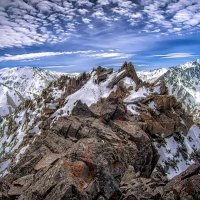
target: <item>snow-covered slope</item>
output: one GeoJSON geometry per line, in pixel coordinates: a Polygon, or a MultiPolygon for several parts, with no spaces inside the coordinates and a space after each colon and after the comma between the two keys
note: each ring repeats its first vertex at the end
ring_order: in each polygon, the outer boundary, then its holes
{"type": "Polygon", "coordinates": [[[142,71],[138,72],[138,76],[143,80],[151,83],[157,80],[163,80],[168,88],[170,94],[175,96],[182,104],[185,110],[195,118],[193,119],[199,121],[200,123],[200,60],[198,59],[195,61],[187,62],[187,63],[167,69],[163,68],[157,70],[147,71],[142,71]]]}
{"type": "Polygon", "coordinates": [[[195,163],[194,155],[199,153],[200,151],[200,127],[196,125],[193,125],[189,130],[187,134],[185,135],[179,135],[179,138],[172,136],[168,138],[165,138],[163,144],[161,145],[157,143],[156,145],[159,153],[160,157],[158,162],[163,168],[166,173],[168,178],[170,179],[179,174],[188,168],[191,164],[195,163]]]}
{"type": "Polygon", "coordinates": [[[169,69],[165,75],[159,79],[166,81],[165,82],[169,90],[169,93],[174,95],[183,105],[186,111],[194,117],[194,119],[200,122],[200,60],[196,60],[196,61],[189,62],[179,66],[169,69]]]}
{"type": "Polygon", "coordinates": [[[0,70],[0,116],[4,116],[14,111],[19,104],[26,99],[32,99],[39,95],[44,88],[47,87],[50,82],[57,79],[61,75],[58,73],[49,71],[34,67],[27,67],[23,68],[14,68],[8,69],[8,68],[0,70]]]}
{"type": "Polygon", "coordinates": [[[138,71],[137,73],[139,77],[143,80],[151,83],[155,81],[169,70],[166,68],[161,68],[159,69],[147,71],[138,71]]]}

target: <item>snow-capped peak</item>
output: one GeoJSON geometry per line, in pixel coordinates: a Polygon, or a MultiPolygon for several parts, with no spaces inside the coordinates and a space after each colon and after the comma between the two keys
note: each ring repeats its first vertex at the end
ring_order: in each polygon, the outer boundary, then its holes
{"type": "Polygon", "coordinates": [[[166,68],[159,68],[159,69],[148,71],[138,71],[137,73],[140,78],[145,81],[150,82],[152,83],[156,80],[161,76],[167,72],[169,70],[166,68]]]}
{"type": "Polygon", "coordinates": [[[185,64],[181,64],[181,65],[175,67],[175,68],[179,68],[184,70],[189,68],[196,67],[198,65],[200,65],[200,59],[196,59],[198,60],[186,62],[185,64]]]}

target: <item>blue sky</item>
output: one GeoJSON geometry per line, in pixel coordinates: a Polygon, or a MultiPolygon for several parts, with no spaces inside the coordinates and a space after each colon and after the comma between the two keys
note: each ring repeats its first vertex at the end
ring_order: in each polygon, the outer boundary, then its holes
{"type": "Polygon", "coordinates": [[[200,0],[91,0],[4,0],[0,0],[0,68],[22,66],[36,66],[56,71],[71,72],[75,72],[86,71],[96,66],[101,65],[116,68],[120,66],[125,60],[134,62],[138,70],[146,70],[155,68],[172,66],[200,58],[200,0]]]}

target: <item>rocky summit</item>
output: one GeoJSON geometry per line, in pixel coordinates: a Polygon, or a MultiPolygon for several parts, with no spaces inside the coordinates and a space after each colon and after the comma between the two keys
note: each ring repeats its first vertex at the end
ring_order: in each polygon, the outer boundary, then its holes
{"type": "Polygon", "coordinates": [[[178,102],[175,96],[169,94],[168,89],[162,79],[151,83],[143,81],[139,78],[132,64],[125,62],[119,71],[98,67],[91,72],[72,77],[65,75],[50,83],[48,87],[42,91],[41,95],[33,99],[23,101],[13,113],[4,117],[0,125],[0,200],[66,200],[70,199],[97,200],[166,200],[200,200],[200,126],[194,123],[192,117],[182,108],[182,104],[178,102]]]}

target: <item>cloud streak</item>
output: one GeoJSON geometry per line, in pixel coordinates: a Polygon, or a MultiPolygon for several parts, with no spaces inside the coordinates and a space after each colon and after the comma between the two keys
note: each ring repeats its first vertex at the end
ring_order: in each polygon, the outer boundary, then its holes
{"type": "Polygon", "coordinates": [[[109,50],[106,52],[103,50],[95,51],[97,50],[87,50],[85,51],[74,51],[56,52],[46,52],[32,53],[15,55],[5,54],[5,55],[0,57],[0,62],[11,61],[26,61],[43,58],[48,57],[56,56],[69,55],[76,55],[88,57],[103,58],[128,58],[134,55],[130,54],[128,54],[117,52],[112,52],[115,50],[109,50]]]}
{"type": "Polygon", "coordinates": [[[154,55],[151,57],[160,57],[166,59],[170,59],[181,58],[185,58],[197,56],[197,55],[190,53],[167,53],[169,54],[158,55],[154,55]]]}
{"type": "Polygon", "coordinates": [[[41,58],[55,56],[66,55],[79,54],[83,54],[94,53],[97,51],[88,50],[90,51],[77,51],[61,52],[47,52],[33,53],[17,55],[13,55],[7,54],[4,56],[0,57],[0,61],[2,62],[3,61],[14,61],[25,60],[36,59],[41,58]]]}
{"type": "Polygon", "coordinates": [[[133,56],[133,54],[129,54],[114,52],[108,52],[104,53],[99,53],[86,55],[89,57],[102,58],[113,58],[124,59],[129,58],[133,56]]]}

